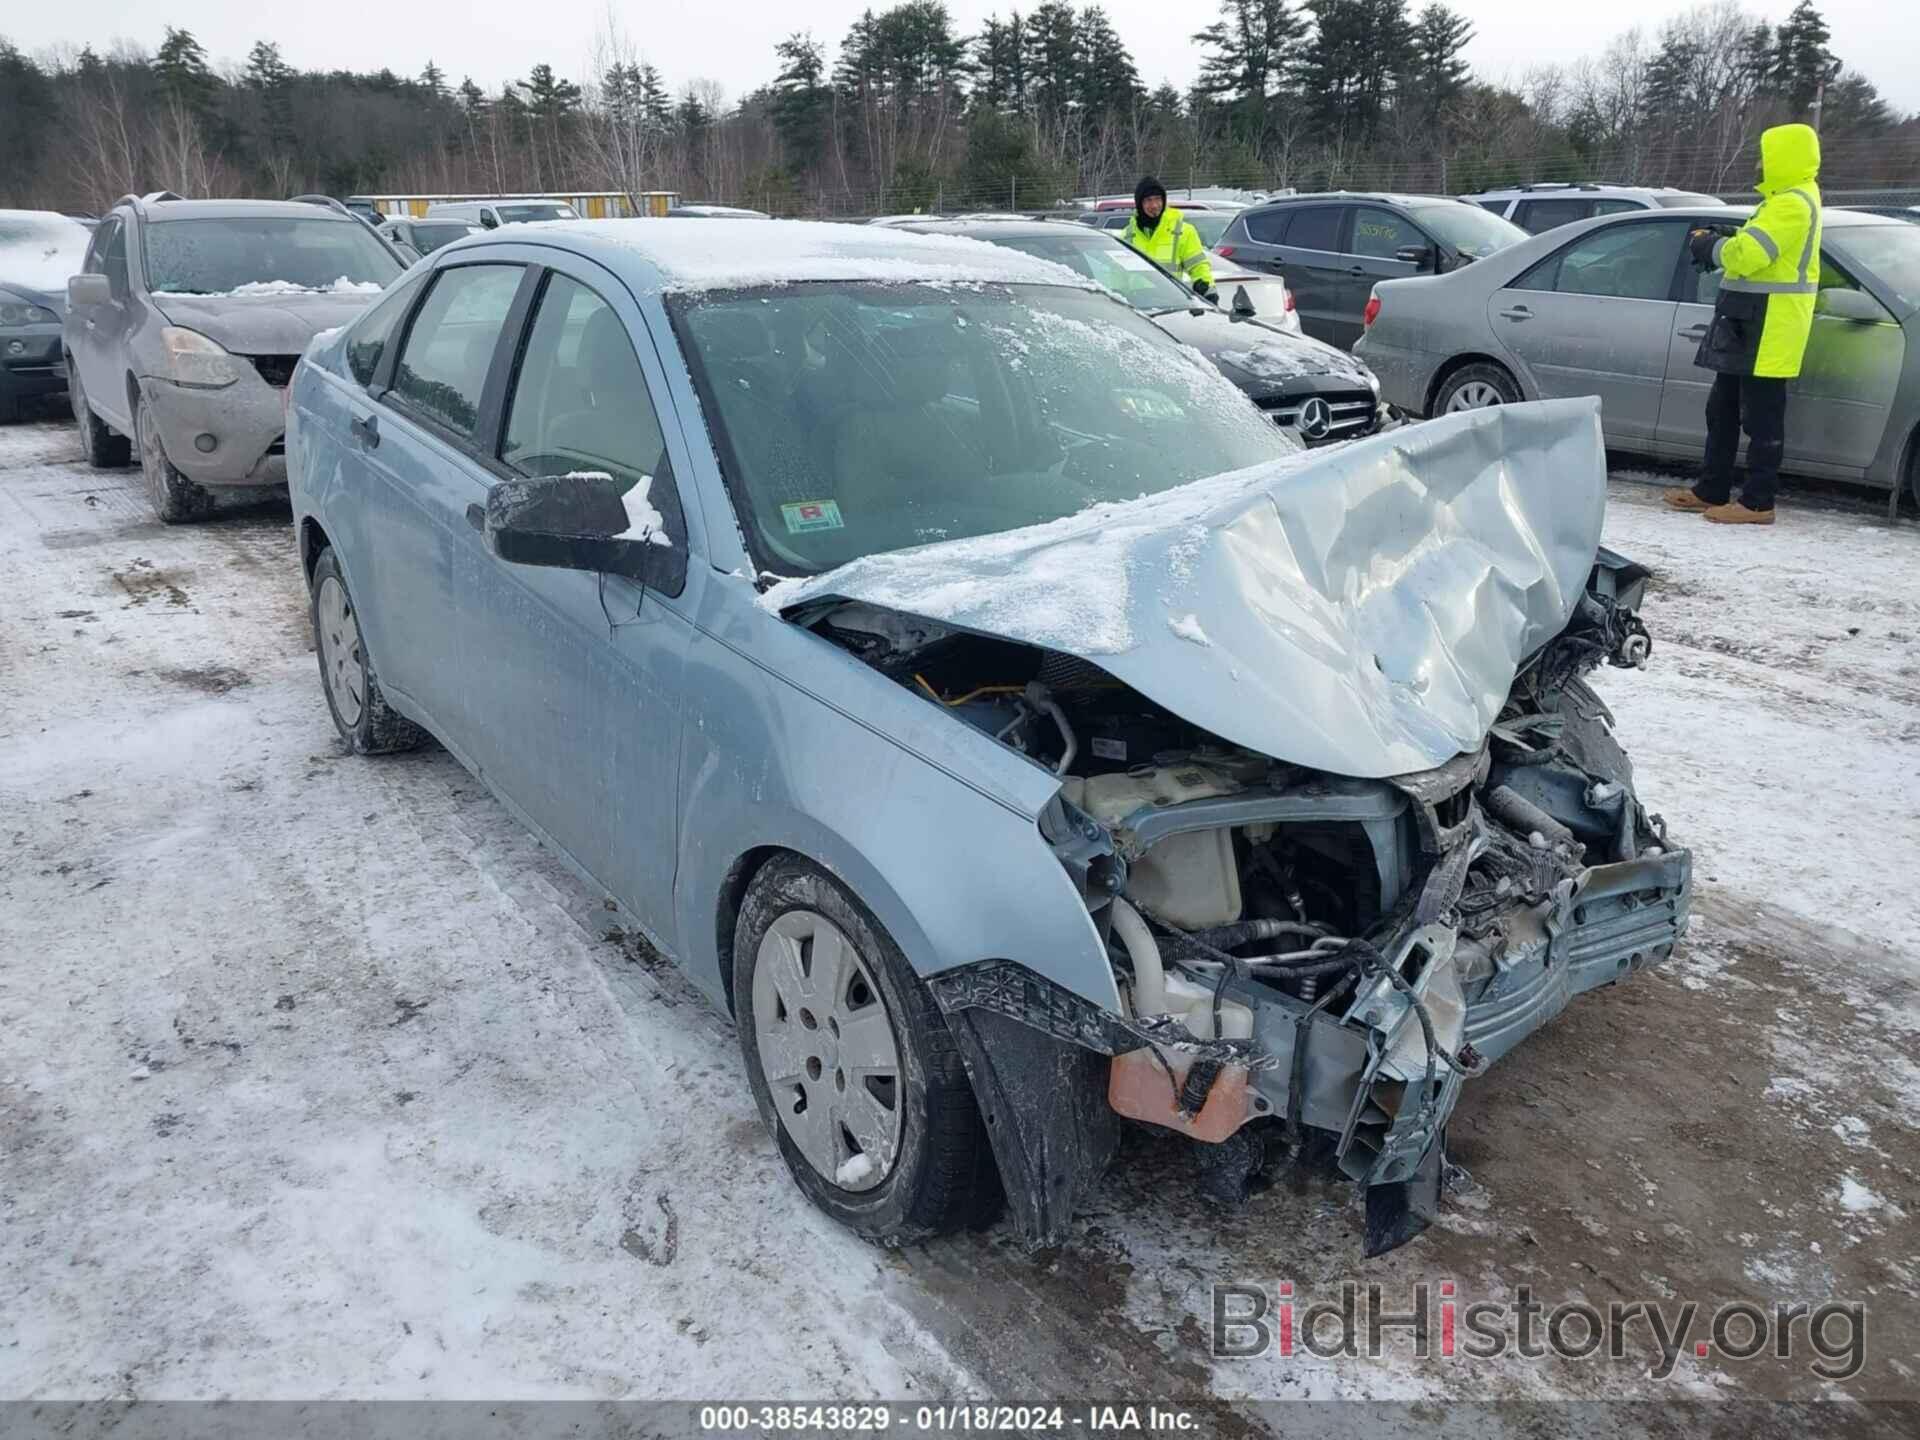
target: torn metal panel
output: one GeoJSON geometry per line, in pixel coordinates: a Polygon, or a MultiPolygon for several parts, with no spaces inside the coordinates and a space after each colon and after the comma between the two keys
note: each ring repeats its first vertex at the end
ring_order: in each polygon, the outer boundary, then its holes
{"type": "Polygon", "coordinates": [[[764,598],[784,610],[829,595],[856,600],[1092,659],[1113,676],[1207,731],[1261,754],[1345,776],[1379,778],[1430,769],[1480,746],[1525,659],[1561,631],[1576,610],[1595,560],[1605,502],[1605,467],[1596,401],[1559,400],[1469,412],[1029,530],[866,557],[817,577],[780,584],[764,598]],[[1030,588],[1057,598],[1036,618],[1006,600],[1030,588]]]}

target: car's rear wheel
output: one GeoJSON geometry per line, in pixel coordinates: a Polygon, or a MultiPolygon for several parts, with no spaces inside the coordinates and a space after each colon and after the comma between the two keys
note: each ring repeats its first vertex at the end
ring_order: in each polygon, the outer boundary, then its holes
{"type": "Polygon", "coordinates": [[[892,939],[838,880],[799,856],[772,860],[756,874],[743,902],[734,938],[734,990],[742,1048],[754,1098],[796,1182],[818,1207],[859,1234],[888,1243],[907,1242],[981,1223],[997,1214],[1002,1196],[991,1149],[965,1069],[943,1015],[892,939]]]}
{"type": "Polygon", "coordinates": [[[129,439],[113,431],[93,411],[85,395],[76,366],[69,355],[67,362],[69,377],[69,397],[88,463],[94,469],[122,468],[131,462],[131,445],[129,439]]]}
{"type": "Polygon", "coordinates": [[[1455,413],[1520,402],[1522,396],[1517,383],[1504,368],[1496,364],[1481,362],[1464,366],[1452,373],[1442,384],[1436,396],[1434,410],[1435,415],[1455,413]]]}
{"type": "Polygon", "coordinates": [[[384,698],[367,653],[356,610],[332,548],[323,550],[314,567],[311,589],[311,609],[316,651],[329,710],[340,736],[358,754],[385,754],[411,749],[422,741],[426,732],[393,709],[384,698]]]}
{"type": "Polygon", "coordinates": [[[216,505],[211,492],[189,480],[176,469],[165,453],[158,430],[143,396],[135,401],[134,426],[142,470],[154,510],[164,524],[177,524],[199,519],[211,514],[216,505]]]}

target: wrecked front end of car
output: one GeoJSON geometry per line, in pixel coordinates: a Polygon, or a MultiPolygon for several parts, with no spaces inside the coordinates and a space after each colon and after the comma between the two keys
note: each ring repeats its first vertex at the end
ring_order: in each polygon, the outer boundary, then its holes
{"type": "Polygon", "coordinates": [[[1036,554],[995,554],[997,588],[919,587],[911,558],[839,576],[785,613],[954,717],[1054,772],[1060,784],[1037,824],[1103,938],[1122,1002],[1106,1010],[1015,963],[986,959],[927,977],[972,1073],[1015,1217],[1036,1244],[1063,1239],[1076,1202],[1110,1156],[1122,1120],[1189,1138],[1205,1186],[1222,1198],[1244,1197],[1273,1139],[1316,1143],[1366,1193],[1368,1254],[1404,1244],[1433,1219],[1444,1178],[1446,1126],[1462,1087],[1585,992],[1666,959],[1687,927],[1691,860],[1643,804],[1591,675],[1646,664],[1652,643],[1637,613],[1648,573],[1597,544],[1605,476],[1591,407],[1560,404],[1463,417],[1345,448],[1208,514],[1143,525],[1126,547],[1121,576],[1075,593],[1052,539],[1036,554]],[[1039,573],[1071,592],[1006,608],[1039,573]],[[1075,634],[1097,634],[1109,648],[1070,645],[1075,634]]]}

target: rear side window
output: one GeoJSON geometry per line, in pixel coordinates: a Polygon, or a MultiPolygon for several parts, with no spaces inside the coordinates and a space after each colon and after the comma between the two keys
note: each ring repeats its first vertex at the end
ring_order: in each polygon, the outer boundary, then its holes
{"type": "Polygon", "coordinates": [[[1249,212],[1243,219],[1248,238],[1258,243],[1269,244],[1283,244],[1287,226],[1294,212],[1290,209],[1283,208],[1273,210],[1249,212]]]}
{"type": "Polygon", "coordinates": [[[1571,199],[1529,200],[1520,203],[1515,211],[1514,221],[1530,233],[1535,234],[1588,217],[1592,212],[1593,203],[1589,198],[1571,199]]]}
{"type": "Polygon", "coordinates": [[[1339,253],[1341,246],[1341,224],[1344,212],[1343,207],[1330,206],[1307,208],[1295,212],[1284,243],[1289,247],[1339,253]]]}
{"type": "Polygon", "coordinates": [[[1668,223],[1652,224],[1622,224],[1596,230],[1562,249],[1514,284],[1514,288],[1568,294],[1649,300],[1668,300],[1685,226],[1668,223]]]}
{"type": "Polygon", "coordinates": [[[1646,208],[1635,201],[1622,199],[1602,199],[1593,202],[1592,214],[1596,216],[1619,213],[1646,208]]]}
{"type": "Polygon", "coordinates": [[[482,393],[499,337],[523,273],[519,265],[472,265],[441,270],[407,334],[390,391],[425,418],[468,440],[475,435],[482,393]]]}
{"type": "Polygon", "coordinates": [[[1483,200],[1478,202],[1482,208],[1493,214],[1504,217],[1511,201],[1503,200],[1483,200]]]}
{"type": "Polygon", "coordinates": [[[347,345],[346,356],[349,370],[355,380],[364,387],[371,385],[387,346],[397,331],[413,301],[418,295],[422,279],[415,277],[392,290],[357,323],[347,345]]]}

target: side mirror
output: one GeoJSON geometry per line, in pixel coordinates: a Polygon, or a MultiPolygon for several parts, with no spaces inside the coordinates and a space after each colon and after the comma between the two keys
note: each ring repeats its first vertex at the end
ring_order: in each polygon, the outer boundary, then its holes
{"type": "Polygon", "coordinates": [[[612,574],[677,593],[685,578],[686,550],[663,532],[639,528],[631,521],[621,486],[607,474],[595,472],[504,480],[490,487],[480,521],[489,549],[504,562],[612,574]]]}
{"type": "Polygon", "coordinates": [[[1241,321],[1256,318],[1256,309],[1244,284],[1236,286],[1230,311],[1232,320],[1241,321]]]}
{"type": "Polygon", "coordinates": [[[70,277],[67,284],[68,307],[85,307],[110,303],[114,297],[111,284],[107,276],[95,273],[89,273],[70,277]]]}
{"type": "Polygon", "coordinates": [[[1816,312],[1837,319],[1865,323],[1888,323],[1894,318],[1872,296],[1863,291],[1840,288],[1821,289],[1817,294],[1816,312]]]}
{"type": "Polygon", "coordinates": [[[1435,255],[1432,247],[1420,245],[1402,247],[1396,251],[1396,260],[1416,266],[1416,270],[1426,270],[1435,268],[1435,255]]]}

